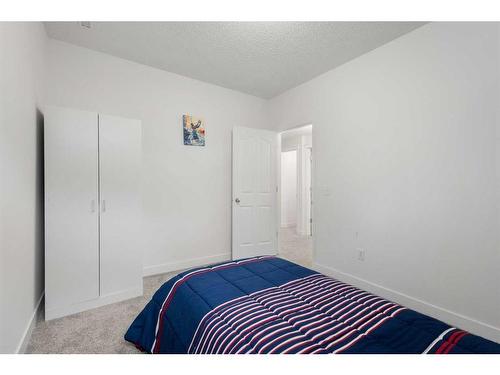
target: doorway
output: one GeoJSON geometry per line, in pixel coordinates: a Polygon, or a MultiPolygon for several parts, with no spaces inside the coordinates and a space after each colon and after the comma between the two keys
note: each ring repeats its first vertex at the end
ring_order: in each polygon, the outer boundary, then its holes
{"type": "Polygon", "coordinates": [[[281,142],[280,173],[280,203],[281,207],[280,218],[280,236],[279,255],[284,258],[307,267],[312,267],[313,259],[313,250],[312,183],[312,125],[306,125],[280,133],[281,142]]]}

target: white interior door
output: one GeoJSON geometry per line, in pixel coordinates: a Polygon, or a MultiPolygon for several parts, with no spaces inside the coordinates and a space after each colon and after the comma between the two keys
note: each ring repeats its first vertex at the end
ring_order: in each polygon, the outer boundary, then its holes
{"type": "Polygon", "coordinates": [[[264,255],[277,255],[278,234],[277,229],[277,151],[278,137],[277,133],[271,131],[239,127],[235,127],[233,131],[233,181],[232,204],[233,209],[232,224],[232,258],[236,259],[264,255]]]}
{"type": "Polygon", "coordinates": [[[140,121],[99,114],[99,152],[100,174],[100,239],[101,243],[100,256],[100,288],[101,296],[106,296],[136,289],[142,289],[142,276],[141,219],[140,169],[141,159],[141,130],[140,121]]]}
{"type": "Polygon", "coordinates": [[[99,297],[99,273],[98,220],[98,114],[62,108],[48,107],[45,110],[44,140],[45,158],[45,261],[46,315],[50,316],[50,310],[94,299],[99,297]]]}

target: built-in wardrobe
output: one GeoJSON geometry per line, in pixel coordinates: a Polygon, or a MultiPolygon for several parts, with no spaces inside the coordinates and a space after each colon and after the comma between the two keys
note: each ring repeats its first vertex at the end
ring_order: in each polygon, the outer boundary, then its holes
{"type": "Polygon", "coordinates": [[[143,291],[142,276],[141,224],[142,208],[140,189],[141,159],[141,121],[97,113],[50,106],[44,109],[44,162],[45,184],[45,316],[47,320],[67,315],[103,305],[142,295],[143,291]]]}

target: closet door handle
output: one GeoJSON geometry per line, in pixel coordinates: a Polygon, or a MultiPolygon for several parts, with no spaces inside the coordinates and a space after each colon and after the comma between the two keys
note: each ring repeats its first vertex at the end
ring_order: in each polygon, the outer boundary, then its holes
{"type": "Polygon", "coordinates": [[[104,200],[102,200],[102,212],[106,212],[106,201],[104,200]]]}
{"type": "Polygon", "coordinates": [[[91,213],[94,213],[95,211],[96,206],[95,203],[96,203],[94,199],[92,201],[91,199],[90,205],[90,209],[91,213]]]}

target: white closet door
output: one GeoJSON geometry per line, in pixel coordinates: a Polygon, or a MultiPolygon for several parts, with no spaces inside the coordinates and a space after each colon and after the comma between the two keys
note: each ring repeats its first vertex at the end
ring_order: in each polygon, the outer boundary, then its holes
{"type": "Polygon", "coordinates": [[[98,114],[94,113],[61,108],[47,107],[45,111],[45,124],[44,129],[45,151],[45,261],[46,315],[50,316],[51,310],[98,298],[99,288],[98,208],[98,114]]]}
{"type": "Polygon", "coordinates": [[[141,132],[140,121],[99,114],[99,152],[100,174],[100,236],[101,244],[100,255],[101,259],[100,286],[101,297],[139,288],[142,290],[142,251],[140,239],[141,212],[140,177],[141,147],[141,132]]]}

